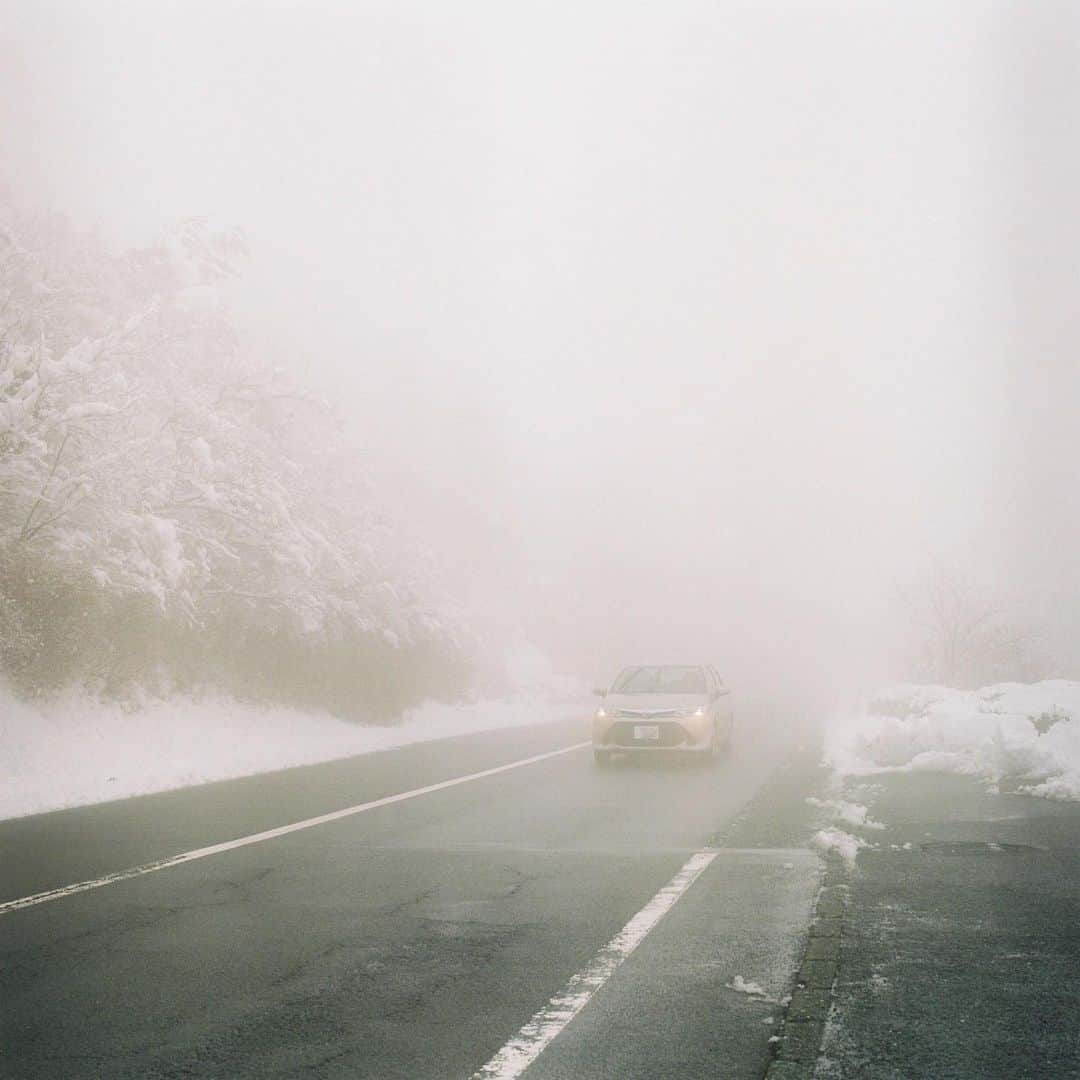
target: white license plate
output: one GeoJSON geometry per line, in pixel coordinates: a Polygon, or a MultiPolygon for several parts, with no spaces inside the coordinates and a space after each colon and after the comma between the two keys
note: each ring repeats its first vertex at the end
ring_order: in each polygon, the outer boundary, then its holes
{"type": "Polygon", "coordinates": [[[658,725],[634,725],[634,741],[659,740],[660,734],[660,730],[658,725]]]}

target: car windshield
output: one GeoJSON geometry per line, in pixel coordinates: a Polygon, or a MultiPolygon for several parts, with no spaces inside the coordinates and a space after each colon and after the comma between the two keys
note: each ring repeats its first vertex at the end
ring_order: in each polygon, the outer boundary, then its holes
{"type": "Polygon", "coordinates": [[[700,667],[684,666],[644,666],[625,669],[619,676],[612,688],[612,692],[628,694],[649,693],[675,693],[704,694],[706,690],[704,674],[700,667]]]}

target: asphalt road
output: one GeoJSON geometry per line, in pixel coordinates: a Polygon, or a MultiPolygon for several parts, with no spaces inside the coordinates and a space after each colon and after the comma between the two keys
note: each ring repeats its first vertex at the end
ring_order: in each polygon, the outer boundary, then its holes
{"type": "Polygon", "coordinates": [[[875,847],[860,852],[857,872],[851,875],[836,998],[817,1075],[827,1080],[1043,1080],[1080,1077],[1080,1031],[1075,1020],[1080,991],[1080,805],[1005,792],[997,794],[967,777],[915,772],[872,777],[851,791],[884,827],[875,833],[875,847]]]}
{"type": "MultiPolygon", "coordinates": [[[[0,915],[0,1076],[13,1077],[471,1077],[597,957],[698,851],[715,847],[719,853],[529,1067],[527,1077],[761,1077],[779,1006],[728,988],[738,974],[779,998],[790,988],[819,879],[818,861],[787,834],[779,819],[803,806],[791,755],[803,737],[797,717],[743,709],[733,758],[711,767],[649,762],[596,770],[587,747],[142,876],[0,915]]],[[[573,745],[586,737],[585,723],[577,721],[465,737],[258,777],[0,823],[0,903],[573,745]]]]}

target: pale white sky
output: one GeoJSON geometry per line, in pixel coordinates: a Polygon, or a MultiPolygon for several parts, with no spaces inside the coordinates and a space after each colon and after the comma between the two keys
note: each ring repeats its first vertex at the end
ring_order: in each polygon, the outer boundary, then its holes
{"type": "Polygon", "coordinates": [[[394,512],[435,551],[454,590],[502,623],[518,625],[561,662],[584,672],[681,650],[762,678],[779,652],[806,667],[839,668],[867,644],[885,598],[931,554],[964,560],[991,577],[1002,555],[995,528],[1012,496],[995,483],[1007,421],[1009,282],[1002,213],[1015,187],[1012,96],[1024,76],[1007,62],[1016,8],[979,2],[941,3],[314,3],[6,2],[0,26],[2,172],[23,199],[61,209],[128,242],[144,242],[168,222],[197,213],[248,231],[253,255],[237,301],[254,333],[339,401],[394,512]]]}

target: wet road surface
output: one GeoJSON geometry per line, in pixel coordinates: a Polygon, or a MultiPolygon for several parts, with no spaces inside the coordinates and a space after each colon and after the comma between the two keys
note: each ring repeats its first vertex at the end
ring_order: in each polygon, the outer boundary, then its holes
{"type": "MultiPolygon", "coordinates": [[[[0,1075],[7,1077],[470,1077],[488,1063],[640,913],[698,851],[718,853],[528,1066],[527,1077],[759,1077],[765,1068],[779,1005],[729,989],[736,974],[760,984],[775,999],[790,989],[820,872],[816,859],[781,829],[754,831],[770,810],[751,801],[764,790],[793,791],[782,771],[803,736],[801,719],[745,709],[735,755],[710,767],[639,761],[597,770],[586,747],[116,883],[0,915],[0,1075]]],[[[588,734],[581,718],[562,723],[455,738],[324,765],[0,823],[0,902],[15,899],[576,745],[588,734]]]]}

